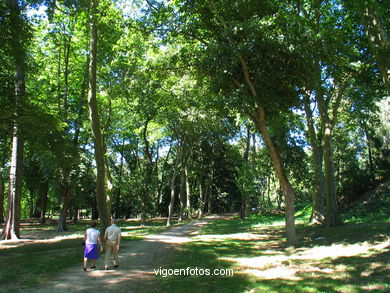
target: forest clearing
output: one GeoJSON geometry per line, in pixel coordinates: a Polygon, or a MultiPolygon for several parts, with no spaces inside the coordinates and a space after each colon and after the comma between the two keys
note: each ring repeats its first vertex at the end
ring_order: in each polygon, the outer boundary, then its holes
{"type": "Polygon", "coordinates": [[[389,292],[390,135],[390,2],[375,0],[203,0],[0,0],[0,271],[1,291],[91,291],[95,287],[110,291],[136,292],[389,292]]]}

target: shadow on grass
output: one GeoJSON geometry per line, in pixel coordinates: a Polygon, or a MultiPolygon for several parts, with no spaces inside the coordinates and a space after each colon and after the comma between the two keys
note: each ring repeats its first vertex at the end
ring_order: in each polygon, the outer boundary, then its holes
{"type": "Polygon", "coordinates": [[[176,248],[178,252],[178,257],[170,269],[200,268],[213,270],[218,269],[233,269],[234,276],[174,276],[160,277],[162,291],[177,292],[358,292],[390,292],[389,270],[390,256],[389,235],[390,225],[386,223],[364,224],[348,224],[340,227],[326,228],[301,224],[297,226],[297,232],[301,245],[298,249],[289,249],[285,247],[284,227],[271,225],[282,220],[283,216],[266,217],[262,216],[254,216],[246,220],[242,220],[237,218],[229,220],[217,220],[204,227],[200,236],[200,240],[184,244],[176,248]],[[330,255],[310,255],[322,249],[330,255]],[[342,252],[332,255],[332,251],[342,247],[342,252]],[[357,249],[356,253],[348,250],[357,249]],[[250,235],[245,240],[245,234],[250,235]],[[233,237],[236,232],[238,237],[233,237]]]}
{"type": "Polygon", "coordinates": [[[1,250],[0,261],[2,268],[0,271],[0,282],[7,292],[11,291],[16,288],[25,288],[47,280],[58,271],[62,269],[73,265],[81,261],[83,250],[81,243],[81,239],[71,239],[48,244],[44,243],[34,244],[30,244],[22,247],[18,247],[1,250]]]}

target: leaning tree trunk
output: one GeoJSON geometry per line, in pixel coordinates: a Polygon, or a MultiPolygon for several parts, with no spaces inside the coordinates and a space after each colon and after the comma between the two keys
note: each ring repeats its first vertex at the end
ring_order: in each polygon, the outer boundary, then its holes
{"type": "MultiPolygon", "coordinates": [[[[20,133],[20,128],[18,124],[17,117],[15,117],[13,129],[11,160],[9,183],[9,191],[6,218],[3,230],[0,235],[0,239],[18,239],[20,236],[20,207],[22,187],[23,158],[24,150],[24,140],[20,133]]],[[[20,29],[23,28],[23,19],[21,15],[21,11],[17,0],[9,0],[10,18],[10,24],[12,32],[11,47],[14,54],[14,62],[16,70],[15,89],[15,111],[17,116],[20,110],[22,101],[25,97],[25,70],[24,61],[25,55],[20,35],[20,29]]]]}
{"type": "Polygon", "coordinates": [[[274,169],[279,180],[280,187],[282,188],[284,194],[285,204],[285,217],[286,227],[287,241],[290,246],[297,246],[297,241],[295,228],[294,207],[294,191],[291,184],[288,179],[283,168],[280,158],[279,154],[272,141],[265,123],[265,112],[263,107],[259,106],[253,114],[254,121],[256,125],[261,133],[268,148],[272,161],[274,169]]]}
{"type": "MultiPolygon", "coordinates": [[[[274,169],[279,180],[280,185],[284,193],[285,201],[285,215],[286,227],[287,241],[289,246],[296,246],[297,242],[295,226],[294,209],[294,191],[285,173],[278,153],[269,134],[266,124],[265,109],[258,101],[257,107],[251,117],[257,127],[261,133],[270,153],[274,169]]],[[[257,98],[258,96],[252,80],[250,78],[248,63],[242,57],[240,59],[245,80],[253,97],[257,98]]]]}
{"type": "Polygon", "coordinates": [[[92,3],[90,19],[90,29],[91,33],[90,48],[89,82],[88,97],[88,103],[90,114],[90,118],[94,144],[94,149],[97,172],[96,181],[96,198],[100,221],[100,225],[103,231],[110,225],[111,207],[110,199],[106,191],[106,171],[104,139],[101,131],[99,114],[97,104],[96,93],[97,83],[96,85],[97,71],[97,44],[98,40],[97,19],[98,15],[97,10],[98,4],[98,0],[93,0],[92,3]]]}

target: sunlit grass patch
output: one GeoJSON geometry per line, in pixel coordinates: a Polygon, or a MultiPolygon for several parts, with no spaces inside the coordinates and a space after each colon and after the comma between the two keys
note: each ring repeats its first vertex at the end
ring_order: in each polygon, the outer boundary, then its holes
{"type": "Polygon", "coordinates": [[[163,288],[173,289],[173,292],[307,292],[365,292],[371,290],[378,292],[385,292],[390,288],[388,277],[390,270],[390,241],[389,235],[390,227],[387,223],[365,224],[352,224],[331,228],[324,228],[301,224],[297,224],[297,233],[301,245],[297,248],[286,248],[284,227],[279,225],[284,216],[275,215],[269,218],[265,216],[252,216],[245,220],[237,218],[221,220],[217,220],[204,227],[192,240],[179,246],[177,261],[170,267],[175,268],[195,267],[212,268],[220,267],[233,269],[234,277],[215,278],[205,277],[168,277],[162,280],[163,288]],[[224,287],[228,282],[230,291],[225,291],[224,287]],[[175,286],[185,291],[174,290],[175,286]]]}

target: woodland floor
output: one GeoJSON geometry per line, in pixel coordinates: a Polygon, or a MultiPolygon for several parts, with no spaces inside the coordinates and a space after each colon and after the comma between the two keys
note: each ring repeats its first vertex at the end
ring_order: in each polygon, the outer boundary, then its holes
{"type": "MultiPolygon", "coordinates": [[[[80,234],[64,233],[60,237],[54,232],[32,228],[24,234],[27,239],[15,242],[7,241],[0,241],[0,266],[7,264],[8,276],[0,271],[0,280],[7,284],[0,288],[0,292],[88,292],[92,291],[107,292],[208,292],[251,293],[255,292],[282,293],[300,292],[313,293],[331,292],[336,293],[390,292],[390,220],[375,222],[351,222],[339,227],[323,228],[298,222],[296,231],[301,245],[296,248],[286,248],[283,215],[253,215],[244,220],[230,216],[216,216],[182,225],[174,226],[168,230],[160,230],[159,234],[146,233],[141,240],[126,240],[122,242],[118,269],[104,270],[104,252],[97,262],[97,270],[82,272],[82,250],[80,234]],[[234,270],[234,276],[157,276],[156,271],[160,269],[185,269],[189,267],[208,269],[221,268],[234,270]],[[30,273],[26,261],[33,253],[36,260],[42,263],[42,270],[47,276],[30,285],[22,276],[30,273]],[[67,254],[71,249],[74,259],[67,264],[68,256],[58,256],[58,251],[67,254]],[[54,273],[49,275],[48,266],[54,273]],[[25,271],[18,271],[22,266],[25,271]]],[[[125,239],[135,229],[141,229],[127,222],[121,225],[125,239]]]]}
{"type": "Polygon", "coordinates": [[[97,291],[104,292],[108,291],[115,292],[160,292],[156,276],[155,271],[168,265],[172,262],[175,256],[174,247],[180,244],[191,241],[190,236],[196,235],[199,228],[207,224],[210,219],[173,227],[169,230],[158,235],[147,235],[144,240],[130,241],[123,241],[119,255],[119,268],[116,269],[104,270],[104,251],[101,255],[97,262],[97,270],[90,270],[89,267],[87,272],[82,271],[81,260],[79,265],[67,268],[59,275],[45,284],[35,288],[24,290],[24,292],[84,292],[97,291]]]}

